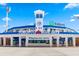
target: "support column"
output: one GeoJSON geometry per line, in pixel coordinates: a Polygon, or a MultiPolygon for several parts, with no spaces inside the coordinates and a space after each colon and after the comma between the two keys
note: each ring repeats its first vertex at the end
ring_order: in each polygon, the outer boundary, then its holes
{"type": "Polygon", "coordinates": [[[11,37],[11,39],[9,40],[11,40],[10,44],[12,45],[9,46],[13,46],[13,37],[11,37]]]}
{"type": "Polygon", "coordinates": [[[6,46],[6,38],[4,36],[3,41],[3,46],[6,46]]]}
{"type": "Polygon", "coordinates": [[[75,47],[76,46],[75,37],[73,37],[73,46],[75,47]]]}
{"type": "Polygon", "coordinates": [[[26,46],[28,46],[28,37],[26,37],[26,46]]]}
{"type": "Polygon", "coordinates": [[[0,38],[0,47],[1,45],[1,36],[0,38]]]}
{"type": "Polygon", "coordinates": [[[49,41],[50,43],[50,47],[52,47],[52,39],[51,37],[49,41]]]}
{"type": "Polygon", "coordinates": [[[66,47],[68,47],[68,38],[66,36],[65,41],[66,47]]]}
{"type": "Polygon", "coordinates": [[[19,48],[21,45],[21,37],[19,37],[19,48]]]}
{"type": "Polygon", "coordinates": [[[57,47],[59,47],[59,37],[57,37],[57,47]]]}

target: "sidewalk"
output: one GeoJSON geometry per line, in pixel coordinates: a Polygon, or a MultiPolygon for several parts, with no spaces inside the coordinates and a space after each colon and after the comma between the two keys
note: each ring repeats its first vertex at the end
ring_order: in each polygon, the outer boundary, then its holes
{"type": "Polygon", "coordinates": [[[79,56],[79,47],[50,47],[52,48],[48,47],[0,47],[0,56],[79,56]]]}

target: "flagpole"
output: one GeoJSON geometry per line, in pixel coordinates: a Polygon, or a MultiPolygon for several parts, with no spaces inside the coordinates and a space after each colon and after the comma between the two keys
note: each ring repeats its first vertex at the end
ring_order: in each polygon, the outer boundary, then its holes
{"type": "Polygon", "coordinates": [[[8,30],[8,13],[6,11],[6,33],[8,30]]]}
{"type": "Polygon", "coordinates": [[[7,9],[6,12],[6,32],[8,32],[8,17],[9,9],[8,8],[10,7],[5,8],[7,9]]]}

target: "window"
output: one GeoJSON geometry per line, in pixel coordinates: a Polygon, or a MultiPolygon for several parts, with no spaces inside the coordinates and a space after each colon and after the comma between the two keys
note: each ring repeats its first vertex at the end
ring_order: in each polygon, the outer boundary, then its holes
{"type": "Polygon", "coordinates": [[[50,29],[50,34],[52,31],[52,29],[50,29]]]}
{"type": "Polygon", "coordinates": [[[37,13],[36,18],[39,18],[39,14],[38,15],[37,13]]]}
{"type": "Polygon", "coordinates": [[[53,38],[51,39],[53,39],[52,42],[54,44],[56,44],[57,39],[53,38]]]}
{"type": "Polygon", "coordinates": [[[52,29],[55,31],[57,29],[52,29]]]}
{"type": "Polygon", "coordinates": [[[49,40],[29,40],[29,43],[44,43],[49,44],[49,40]]]}
{"type": "Polygon", "coordinates": [[[45,43],[45,40],[40,40],[40,43],[45,43]]]}
{"type": "Polygon", "coordinates": [[[64,30],[60,30],[63,32],[64,32],[64,30]]]}
{"type": "Polygon", "coordinates": [[[36,14],[36,18],[42,18],[43,17],[42,14],[36,14]]]}
{"type": "Polygon", "coordinates": [[[42,18],[42,14],[40,14],[40,18],[42,18]]]}
{"type": "Polygon", "coordinates": [[[65,38],[60,37],[59,41],[61,45],[62,43],[62,46],[65,42],[65,38]]]}
{"type": "Polygon", "coordinates": [[[45,31],[47,31],[47,28],[45,28],[45,31]]]}
{"type": "Polygon", "coordinates": [[[49,40],[46,40],[46,44],[49,44],[49,40]]]}
{"type": "Polygon", "coordinates": [[[32,43],[33,43],[33,40],[30,40],[27,42],[32,43]]]}

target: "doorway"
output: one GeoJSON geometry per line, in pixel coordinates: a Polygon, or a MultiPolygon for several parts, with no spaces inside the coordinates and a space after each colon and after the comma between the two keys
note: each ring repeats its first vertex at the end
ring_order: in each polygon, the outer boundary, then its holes
{"type": "Polygon", "coordinates": [[[13,46],[17,47],[18,45],[19,47],[19,37],[13,37],[13,46]]]}
{"type": "Polygon", "coordinates": [[[68,39],[68,46],[73,46],[73,39],[74,38],[70,37],[68,39]]]}
{"type": "Polygon", "coordinates": [[[79,38],[76,38],[76,46],[79,46],[79,38]]]}
{"type": "Polygon", "coordinates": [[[53,47],[56,47],[57,45],[57,39],[52,37],[52,41],[53,47]]]}
{"type": "Polygon", "coordinates": [[[65,38],[61,37],[59,39],[59,46],[61,47],[65,47],[65,38]]]}
{"type": "Polygon", "coordinates": [[[11,42],[10,38],[7,37],[6,40],[6,46],[10,46],[10,40],[11,42]]]}
{"type": "Polygon", "coordinates": [[[21,41],[21,45],[22,47],[26,46],[26,38],[22,38],[21,41]]]}
{"type": "Polygon", "coordinates": [[[0,45],[1,46],[3,46],[3,38],[2,36],[0,42],[1,40],[0,45]]]}
{"type": "Polygon", "coordinates": [[[49,46],[49,40],[28,40],[29,46],[34,46],[41,47],[45,47],[49,46]]]}

